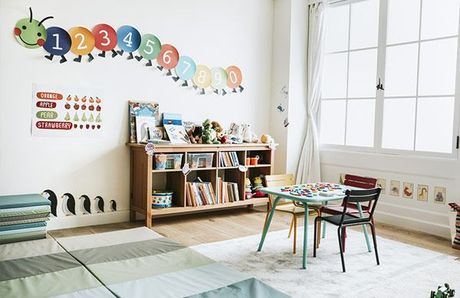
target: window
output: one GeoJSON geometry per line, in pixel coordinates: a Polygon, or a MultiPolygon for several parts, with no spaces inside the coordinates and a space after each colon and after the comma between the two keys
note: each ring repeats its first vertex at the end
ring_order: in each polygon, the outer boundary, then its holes
{"type": "Polygon", "coordinates": [[[320,124],[321,143],[326,144],[367,148],[378,151],[398,151],[430,153],[452,155],[457,129],[455,108],[458,50],[458,37],[460,0],[443,0],[442,4],[437,0],[366,0],[329,7],[326,16],[326,34],[320,124]],[[381,83],[384,90],[375,87],[381,83]]]}

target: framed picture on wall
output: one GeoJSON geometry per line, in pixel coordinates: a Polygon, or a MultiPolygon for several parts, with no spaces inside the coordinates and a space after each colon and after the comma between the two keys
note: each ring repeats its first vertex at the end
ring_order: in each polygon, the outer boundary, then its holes
{"type": "Polygon", "coordinates": [[[405,182],[403,184],[403,197],[408,199],[412,199],[413,197],[414,188],[414,184],[413,183],[405,182]]]}
{"type": "Polygon", "coordinates": [[[399,197],[400,195],[400,181],[395,180],[391,180],[390,185],[390,195],[393,196],[399,197]]]}
{"type": "Polygon", "coordinates": [[[386,179],[382,178],[378,178],[376,183],[376,187],[377,187],[381,188],[381,194],[385,194],[386,192],[386,179]]]}
{"type": "Polygon", "coordinates": [[[417,200],[422,201],[428,201],[428,197],[429,187],[430,186],[426,185],[419,184],[417,190],[417,200]]]}
{"type": "Polygon", "coordinates": [[[445,204],[446,200],[446,188],[444,187],[436,186],[434,189],[434,202],[437,203],[441,204],[445,204]]]}

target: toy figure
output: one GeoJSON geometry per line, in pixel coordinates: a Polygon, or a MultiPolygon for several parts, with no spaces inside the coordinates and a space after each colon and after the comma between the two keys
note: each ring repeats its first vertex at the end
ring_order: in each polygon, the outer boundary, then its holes
{"type": "Polygon", "coordinates": [[[245,199],[251,199],[253,195],[252,193],[251,186],[252,188],[251,182],[249,178],[245,178],[245,199]]]}
{"type": "Polygon", "coordinates": [[[242,126],[235,123],[231,123],[230,125],[230,129],[226,132],[227,136],[228,134],[229,142],[233,144],[238,144],[243,143],[243,128],[242,126]]]}
{"type": "Polygon", "coordinates": [[[256,176],[258,177],[254,177],[253,182],[253,187],[252,189],[253,197],[263,197],[266,195],[259,189],[263,188],[262,177],[263,176],[256,176]]]}
{"type": "Polygon", "coordinates": [[[208,119],[207,119],[203,122],[202,126],[203,128],[202,135],[202,143],[205,144],[218,144],[219,142],[216,137],[217,137],[217,135],[216,131],[212,129],[212,125],[210,120],[208,119]]]}
{"type": "Polygon", "coordinates": [[[259,140],[256,134],[251,129],[249,124],[242,124],[243,132],[243,141],[249,143],[257,143],[259,140]]]}
{"type": "Polygon", "coordinates": [[[194,126],[189,130],[188,129],[187,133],[192,144],[196,144],[197,143],[201,144],[202,142],[202,138],[201,140],[203,129],[201,126],[192,125],[194,126]]]}
{"type": "Polygon", "coordinates": [[[454,297],[455,295],[455,290],[450,288],[449,284],[446,283],[442,286],[438,286],[437,290],[435,291],[431,291],[431,293],[430,298],[443,298],[454,297]]]}

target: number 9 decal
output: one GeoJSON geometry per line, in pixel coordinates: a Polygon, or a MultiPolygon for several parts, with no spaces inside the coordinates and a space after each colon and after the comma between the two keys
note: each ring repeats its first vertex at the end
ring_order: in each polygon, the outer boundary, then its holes
{"type": "Polygon", "coordinates": [[[181,56],[175,69],[177,76],[181,79],[185,81],[186,81],[192,78],[196,71],[196,65],[192,58],[191,58],[187,56],[181,56]]]}
{"type": "Polygon", "coordinates": [[[161,50],[161,45],[160,41],[155,35],[151,34],[144,34],[141,39],[141,43],[139,49],[139,53],[144,59],[148,60],[152,60],[156,58],[159,54],[161,50]]]}
{"type": "Polygon", "coordinates": [[[227,84],[227,75],[226,71],[222,68],[218,67],[211,69],[211,73],[212,79],[211,86],[215,89],[224,89],[227,84]]]}
{"type": "Polygon", "coordinates": [[[226,71],[227,71],[228,78],[227,81],[227,85],[228,87],[233,89],[238,87],[241,85],[242,79],[242,74],[240,69],[236,66],[229,66],[226,71]]]}
{"type": "MultiPolygon", "coordinates": [[[[118,47],[123,51],[127,51],[125,52],[131,53],[135,51],[139,48],[141,41],[141,36],[138,30],[131,26],[127,25],[120,27],[117,31],[117,41],[118,47]]],[[[122,51],[121,54],[123,53],[122,51]]]]}
{"type": "Polygon", "coordinates": [[[169,44],[164,44],[166,45],[163,45],[159,54],[157,58],[157,61],[159,65],[167,69],[171,69],[175,67],[178,63],[179,58],[179,54],[176,48],[173,46],[169,44]]]}
{"type": "Polygon", "coordinates": [[[196,71],[193,77],[193,80],[194,84],[200,88],[206,88],[210,86],[211,82],[211,72],[209,68],[207,66],[203,65],[199,65],[196,67],[196,71]]]}

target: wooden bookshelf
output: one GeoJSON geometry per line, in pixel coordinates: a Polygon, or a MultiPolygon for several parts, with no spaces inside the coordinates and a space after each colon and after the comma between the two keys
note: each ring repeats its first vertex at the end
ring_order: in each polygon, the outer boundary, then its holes
{"type": "Polygon", "coordinates": [[[250,178],[251,182],[255,176],[272,174],[273,169],[274,151],[266,144],[239,144],[227,145],[215,144],[165,145],[155,145],[155,153],[178,153],[183,154],[181,167],[187,162],[188,153],[214,153],[212,167],[191,169],[190,173],[184,175],[181,169],[175,169],[155,170],[154,165],[154,158],[145,153],[145,145],[139,144],[128,144],[130,151],[130,221],[135,221],[137,213],[144,215],[146,219],[145,223],[146,227],[152,227],[154,217],[177,216],[199,212],[209,212],[223,209],[268,204],[268,197],[254,198],[233,202],[199,206],[186,206],[186,183],[193,181],[198,177],[207,182],[211,182],[213,189],[217,189],[218,176],[227,182],[234,182],[238,184],[239,197],[244,198],[245,178],[250,178]],[[246,157],[260,156],[259,165],[246,165],[246,171],[241,171],[239,167],[232,166],[228,167],[220,167],[219,152],[236,151],[240,165],[244,165],[246,157]],[[174,192],[173,199],[173,206],[169,208],[156,209],[152,208],[152,190],[166,190],[174,192]]]}

